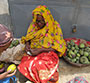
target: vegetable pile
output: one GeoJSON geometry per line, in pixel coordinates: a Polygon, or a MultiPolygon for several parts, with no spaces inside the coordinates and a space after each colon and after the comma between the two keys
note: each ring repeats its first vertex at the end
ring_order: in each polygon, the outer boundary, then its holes
{"type": "Polygon", "coordinates": [[[67,41],[67,50],[65,58],[66,58],[70,61],[74,63],[83,64],[90,64],[90,47],[85,45],[84,43],[79,43],[79,45],[76,44],[73,39],[69,41],[67,41]]]}
{"type": "Polygon", "coordinates": [[[9,48],[15,47],[20,43],[19,40],[13,40],[10,45],[9,48]]]}

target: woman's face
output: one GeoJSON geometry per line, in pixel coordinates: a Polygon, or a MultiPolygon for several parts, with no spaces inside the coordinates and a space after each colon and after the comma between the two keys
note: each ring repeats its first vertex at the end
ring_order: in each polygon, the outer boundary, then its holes
{"type": "Polygon", "coordinates": [[[42,29],[45,25],[45,22],[43,16],[39,15],[37,15],[36,23],[38,28],[42,29]]]}

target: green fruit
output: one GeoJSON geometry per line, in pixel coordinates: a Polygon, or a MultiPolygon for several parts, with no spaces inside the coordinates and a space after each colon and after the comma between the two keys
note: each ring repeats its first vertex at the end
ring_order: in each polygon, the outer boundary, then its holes
{"type": "Polygon", "coordinates": [[[90,59],[90,54],[88,57],[89,61],[90,59]]]}
{"type": "Polygon", "coordinates": [[[67,52],[69,52],[69,49],[67,49],[67,52]]]}
{"type": "Polygon", "coordinates": [[[73,60],[71,61],[75,63],[76,61],[76,59],[71,59],[73,60]]]}
{"type": "Polygon", "coordinates": [[[7,71],[11,70],[10,73],[14,72],[16,69],[16,65],[15,64],[11,64],[7,69],[7,71]]]}
{"type": "Polygon", "coordinates": [[[79,51],[80,55],[83,55],[84,54],[83,50],[81,50],[79,51]]]}
{"type": "Polygon", "coordinates": [[[72,51],[69,52],[73,55],[74,55],[76,54],[72,51]]]}
{"type": "Polygon", "coordinates": [[[87,50],[90,50],[90,47],[86,47],[87,50]]]}
{"type": "Polygon", "coordinates": [[[4,63],[0,63],[0,68],[1,70],[4,66],[4,63]]]}
{"type": "Polygon", "coordinates": [[[82,43],[80,43],[79,46],[81,48],[85,48],[85,45],[82,43]]]}
{"type": "Polygon", "coordinates": [[[77,54],[77,50],[74,50],[74,53],[77,54]]]}
{"type": "Polygon", "coordinates": [[[70,48],[73,50],[75,50],[75,47],[70,48]]]}
{"type": "Polygon", "coordinates": [[[77,56],[80,57],[80,55],[81,54],[77,53],[77,56]]]}
{"type": "Polygon", "coordinates": [[[69,49],[72,47],[69,45],[66,47],[69,49]]]}
{"type": "Polygon", "coordinates": [[[72,55],[70,54],[67,55],[71,58],[72,58],[72,55]]]}
{"type": "Polygon", "coordinates": [[[87,57],[86,56],[82,56],[81,58],[80,56],[80,62],[83,64],[88,64],[89,62],[87,57]]]}
{"type": "Polygon", "coordinates": [[[75,49],[78,50],[79,50],[79,48],[77,44],[75,44],[75,49]]]}
{"type": "Polygon", "coordinates": [[[88,56],[90,54],[88,52],[84,52],[84,56],[88,56]]]}
{"type": "Polygon", "coordinates": [[[12,48],[13,46],[13,44],[10,44],[9,48],[12,48]]]}
{"type": "Polygon", "coordinates": [[[74,52],[71,50],[70,50],[68,54],[68,55],[70,58],[74,58],[76,56],[74,52]]]}
{"type": "Polygon", "coordinates": [[[72,46],[75,45],[74,41],[72,40],[70,40],[70,43],[72,46]]]}
{"type": "Polygon", "coordinates": [[[72,55],[72,58],[75,58],[76,56],[77,55],[72,55]]]}
{"type": "Polygon", "coordinates": [[[13,42],[12,40],[12,45],[15,46],[17,46],[19,44],[19,40],[14,40],[13,42]]]}
{"type": "Polygon", "coordinates": [[[88,48],[89,53],[90,52],[90,48],[88,48]]]}
{"type": "Polygon", "coordinates": [[[85,51],[90,52],[90,48],[88,46],[87,48],[86,46],[85,51]]]}
{"type": "Polygon", "coordinates": [[[81,59],[79,58],[81,57],[76,57],[77,60],[81,59]]]}

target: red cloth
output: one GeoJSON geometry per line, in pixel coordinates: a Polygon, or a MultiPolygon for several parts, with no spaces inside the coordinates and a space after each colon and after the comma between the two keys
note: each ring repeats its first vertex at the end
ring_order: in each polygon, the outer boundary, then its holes
{"type": "MultiPolygon", "coordinates": [[[[67,42],[71,40],[73,40],[75,44],[79,45],[81,43],[82,39],[76,38],[65,38],[67,39],[63,39],[67,42]]],[[[85,44],[88,44],[90,47],[90,41],[86,41],[85,39],[85,44]]],[[[66,56],[67,49],[66,52],[65,51],[64,56],[66,56]]]]}
{"type": "Polygon", "coordinates": [[[36,83],[47,83],[47,81],[51,79],[51,78],[57,70],[59,63],[59,59],[56,53],[52,52],[48,52],[50,53],[42,53],[34,57],[30,56],[25,56],[23,57],[20,65],[18,66],[18,70],[25,76],[32,81],[36,83]]]}
{"type": "Polygon", "coordinates": [[[64,39],[66,42],[72,40],[74,40],[75,44],[79,45],[80,41],[80,39],[74,38],[68,38],[64,39]]]}
{"type": "MultiPolygon", "coordinates": [[[[65,42],[72,40],[74,40],[75,44],[79,45],[79,44],[81,40],[82,39],[76,38],[67,38],[63,40],[67,41],[65,42]]],[[[90,41],[86,41],[87,44],[90,45],[90,41]]]]}

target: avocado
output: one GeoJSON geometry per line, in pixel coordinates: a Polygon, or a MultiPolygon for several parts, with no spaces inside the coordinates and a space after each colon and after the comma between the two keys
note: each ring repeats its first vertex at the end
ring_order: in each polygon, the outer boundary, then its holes
{"type": "Polygon", "coordinates": [[[77,54],[77,50],[74,50],[74,53],[77,54]]]}
{"type": "Polygon", "coordinates": [[[84,43],[80,43],[79,46],[81,48],[85,48],[85,44],[84,43]]]}
{"type": "Polygon", "coordinates": [[[88,55],[88,58],[90,62],[90,55],[88,55]]]}
{"type": "Polygon", "coordinates": [[[69,49],[72,47],[69,45],[66,47],[69,49]]]}
{"type": "Polygon", "coordinates": [[[77,44],[75,44],[75,49],[78,50],[79,50],[79,48],[77,44]]]}
{"type": "Polygon", "coordinates": [[[88,52],[84,52],[84,56],[88,56],[90,54],[88,52]]]}
{"type": "Polygon", "coordinates": [[[75,45],[74,41],[72,40],[70,40],[70,43],[72,46],[75,45]]]}
{"type": "Polygon", "coordinates": [[[77,56],[76,59],[79,60],[81,58],[77,56]]]}
{"type": "Polygon", "coordinates": [[[15,46],[17,46],[19,44],[19,40],[14,40],[13,42],[12,40],[12,45],[15,46]]]}
{"type": "Polygon", "coordinates": [[[73,61],[71,62],[74,62],[75,64],[76,60],[75,58],[71,60],[73,61]]]}
{"type": "Polygon", "coordinates": [[[81,54],[77,53],[77,57],[80,57],[80,55],[81,54]]]}
{"type": "Polygon", "coordinates": [[[70,48],[73,50],[75,50],[75,47],[70,48]]]}
{"type": "Polygon", "coordinates": [[[80,63],[85,64],[89,64],[88,58],[86,56],[82,56],[81,58],[80,56],[80,63]]]}
{"type": "Polygon", "coordinates": [[[79,52],[81,56],[82,54],[83,56],[84,52],[81,48],[79,52]]]}
{"type": "Polygon", "coordinates": [[[10,48],[14,47],[13,46],[12,42],[9,47],[10,48]]]}

